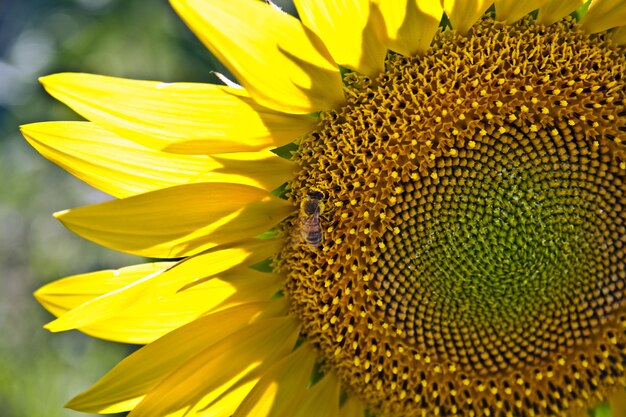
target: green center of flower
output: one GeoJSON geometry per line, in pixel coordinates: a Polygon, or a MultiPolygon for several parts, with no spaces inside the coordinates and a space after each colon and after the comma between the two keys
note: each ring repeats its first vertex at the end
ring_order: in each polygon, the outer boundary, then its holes
{"type": "Polygon", "coordinates": [[[486,20],[476,25],[466,37],[447,32],[438,35],[431,50],[423,57],[389,56],[386,72],[373,81],[353,74],[346,77],[347,106],[324,114],[319,129],[301,141],[297,156],[302,169],[291,185],[291,197],[300,210],[289,225],[294,235],[279,260],[288,274],[286,289],[308,339],[318,347],[328,368],[337,373],[350,392],[364,399],[374,412],[382,416],[463,415],[525,416],[566,414],[605,397],[610,390],[625,386],[626,328],[626,225],[624,221],[626,154],[620,139],[626,137],[626,60],[623,53],[600,36],[588,37],[568,21],[545,28],[528,19],[512,27],[486,20]]]}

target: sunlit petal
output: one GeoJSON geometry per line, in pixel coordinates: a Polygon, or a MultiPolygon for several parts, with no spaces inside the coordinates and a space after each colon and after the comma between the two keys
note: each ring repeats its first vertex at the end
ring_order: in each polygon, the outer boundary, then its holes
{"type": "Polygon", "coordinates": [[[513,23],[525,16],[531,12],[538,9],[545,4],[547,0],[494,0],[496,13],[496,20],[503,21],[509,24],[513,23]]]}
{"type": "Polygon", "coordinates": [[[298,336],[299,326],[293,317],[284,317],[258,321],[228,336],[192,357],[162,380],[157,386],[152,389],[129,415],[133,417],[144,416],[181,416],[190,408],[201,408],[208,405],[232,386],[252,373],[258,375],[292,350],[298,336]]]}
{"type": "Polygon", "coordinates": [[[49,93],[84,117],[126,138],[150,148],[178,153],[199,154],[252,151],[283,145],[312,129],[317,121],[311,117],[278,113],[256,105],[242,89],[207,84],[189,83],[169,83],[136,80],[81,73],[59,73],[39,79],[49,93]]]}
{"type": "Polygon", "coordinates": [[[269,195],[266,191],[245,185],[218,183],[202,183],[172,187],[122,199],[60,212],[54,215],[67,227],[78,235],[102,245],[117,250],[143,256],[158,258],[170,258],[193,255],[216,245],[258,235],[270,228],[293,211],[293,207],[285,201],[269,195]]]}
{"type": "Polygon", "coordinates": [[[380,39],[381,30],[375,8],[375,3],[365,0],[345,1],[323,0],[295,0],[299,15],[305,25],[322,39],[336,63],[347,68],[372,76],[382,71],[387,49],[380,39]]]}
{"type": "Polygon", "coordinates": [[[171,0],[173,7],[202,41],[231,71],[242,85],[258,103],[273,109],[290,113],[309,113],[336,107],[343,99],[339,71],[319,40],[309,35],[298,20],[274,7],[256,0],[171,0]]]}
{"type": "Polygon", "coordinates": [[[493,0],[443,0],[443,7],[446,14],[449,18],[452,28],[458,32],[464,34],[471,28],[493,2],[493,0]]]}
{"type": "MultiPolygon", "coordinates": [[[[150,264],[113,272],[118,275],[129,271],[134,280],[124,279],[125,285],[95,297],[83,296],[83,303],[71,305],[77,298],[62,299],[63,292],[79,292],[86,286],[85,282],[90,276],[73,277],[50,284],[40,296],[49,300],[56,294],[57,310],[60,317],[45,326],[51,331],[61,331],[78,328],[87,331],[96,331],[104,338],[118,340],[122,337],[117,331],[118,325],[125,320],[135,324],[131,327],[141,329],[133,343],[173,329],[169,326],[182,325],[211,309],[224,308],[237,303],[254,301],[254,290],[259,297],[269,296],[276,291],[274,284],[275,278],[272,274],[257,273],[267,278],[253,281],[254,271],[247,271],[243,265],[256,263],[277,251],[277,240],[250,240],[231,247],[219,247],[197,256],[186,259],[165,269],[155,269],[164,263],[150,264]],[[209,280],[206,282],[183,291],[191,282],[209,280]],[[164,318],[153,324],[154,316],[162,313],[164,318]],[[250,282],[255,282],[250,288],[245,288],[250,282]],[[218,275],[220,279],[207,280],[218,275]]],[[[105,273],[96,273],[95,278],[108,278],[105,273]]]]}
{"type": "Polygon", "coordinates": [[[286,303],[274,302],[272,307],[267,303],[247,304],[202,317],[170,333],[137,351],[123,360],[93,386],[69,402],[66,407],[85,412],[98,413],[114,413],[130,410],[151,390],[168,375],[186,363],[192,358],[215,345],[228,336],[243,329],[250,330],[248,326],[262,318],[269,318],[284,314],[286,303]]]}
{"type": "Polygon", "coordinates": [[[304,396],[293,416],[296,417],[315,417],[319,416],[332,417],[343,417],[343,414],[339,414],[340,390],[339,381],[331,374],[327,374],[311,388],[306,391],[304,396]]]}
{"type": "Polygon", "coordinates": [[[539,8],[537,19],[537,23],[549,25],[559,20],[573,12],[584,4],[587,0],[548,0],[543,6],[539,8]]]}
{"type": "Polygon", "coordinates": [[[293,163],[268,151],[223,154],[219,161],[206,155],[190,155],[176,154],[158,151],[138,145],[92,123],[80,122],[45,122],[22,126],[21,130],[25,137],[42,155],[82,180],[100,190],[116,197],[121,198],[182,184],[205,182],[229,182],[257,187],[270,191],[276,188],[289,179],[293,172],[294,167],[293,163]]]}
{"type": "Polygon", "coordinates": [[[582,28],[589,33],[595,33],[604,31],[613,28],[626,25],[626,2],[623,0],[593,0],[590,6],[582,20],[582,28]]]}
{"type": "Polygon", "coordinates": [[[234,413],[233,417],[266,417],[293,416],[294,411],[300,403],[310,381],[313,365],[316,359],[315,351],[305,345],[278,362],[267,371],[234,413]]]}
{"type": "Polygon", "coordinates": [[[56,316],[61,315],[75,307],[107,293],[116,291],[145,277],[166,269],[176,263],[173,262],[159,262],[130,266],[115,270],[105,270],[72,276],[52,282],[38,289],[34,294],[38,301],[49,311],[56,316]]]}
{"type": "Polygon", "coordinates": [[[379,5],[385,23],[389,49],[407,55],[423,54],[428,49],[439,26],[443,13],[442,0],[380,0],[379,5]]]}

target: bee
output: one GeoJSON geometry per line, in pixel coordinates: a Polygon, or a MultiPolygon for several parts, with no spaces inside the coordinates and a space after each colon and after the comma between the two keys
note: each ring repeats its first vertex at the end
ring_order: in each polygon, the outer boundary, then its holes
{"type": "Polygon", "coordinates": [[[308,247],[314,250],[317,250],[321,244],[323,236],[320,221],[320,217],[324,209],[324,204],[322,201],[325,195],[321,192],[316,190],[312,190],[308,192],[307,197],[301,202],[299,218],[299,228],[301,239],[306,243],[308,247]]]}

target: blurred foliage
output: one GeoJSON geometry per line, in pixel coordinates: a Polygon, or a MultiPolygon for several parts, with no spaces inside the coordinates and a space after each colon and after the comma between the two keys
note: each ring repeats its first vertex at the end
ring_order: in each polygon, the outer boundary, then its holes
{"type": "Polygon", "coordinates": [[[228,72],[207,51],[176,15],[165,0],[0,0],[0,177],[2,181],[0,192],[0,335],[0,416],[5,417],[56,417],[85,415],[62,408],[65,402],[92,384],[122,358],[136,348],[93,339],[78,332],[51,334],[41,327],[53,318],[32,298],[32,292],[44,284],[60,277],[99,269],[114,268],[143,261],[137,258],[109,251],[73,235],[51,217],[51,213],[66,208],[95,203],[109,198],[79,181],[44,159],[24,141],[18,131],[18,125],[39,121],[80,119],[72,111],[49,97],[36,81],[39,76],[62,71],[89,72],[133,78],[172,81],[219,82],[211,71],[228,72]]]}

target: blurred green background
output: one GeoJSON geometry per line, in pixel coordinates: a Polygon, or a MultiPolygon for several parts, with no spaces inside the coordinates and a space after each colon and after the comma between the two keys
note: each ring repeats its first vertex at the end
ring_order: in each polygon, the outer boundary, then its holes
{"type": "Polygon", "coordinates": [[[46,74],[65,71],[89,72],[132,78],[169,81],[219,82],[211,70],[227,73],[187,28],[164,0],[0,0],[0,260],[0,417],[38,417],[85,416],[62,407],[70,398],[88,387],[123,357],[137,348],[93,339],[78,332],[51,334],[41,326],[53,318],[32,298],[32,292],[44,284],[61,277],[99,269],[115,268],[143,261],[134,257],[109,251],[73,235],[50,216],[54,211],[95,203],[109,198],[84,184],[43,158],[24,141],[18,131],[18,125],[39,121],[79,119],[74,113],[49,97],[37,82],[37,78],[46,74]]]}

